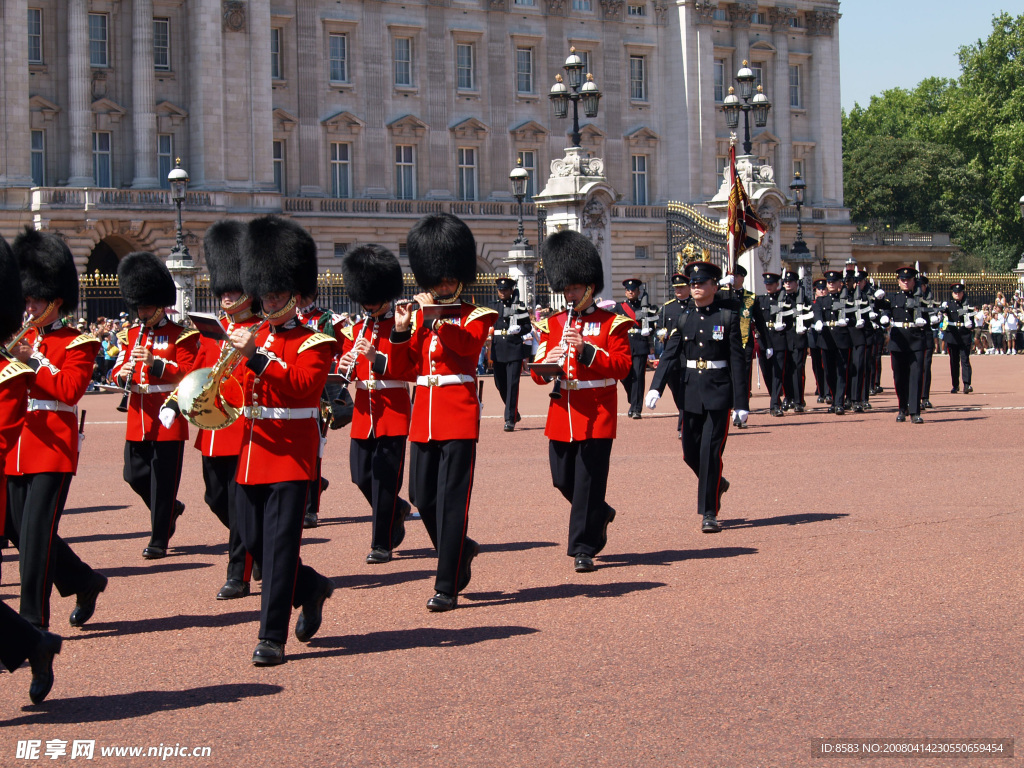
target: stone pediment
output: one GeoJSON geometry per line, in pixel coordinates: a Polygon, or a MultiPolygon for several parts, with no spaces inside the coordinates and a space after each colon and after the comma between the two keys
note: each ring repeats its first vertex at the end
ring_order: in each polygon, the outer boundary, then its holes
{"type": "Polygon", "coordinates": [[[773,146],[777,146],[781,143],[778,137],[769,131],[765,130],[751,138],[752,143],[756,143],[765,144],[773,146]]]}
{"type": "Polygon", "coordinates": [[[581,141],[585,141],[596,142],[601,141],[606,138],[606,134],[591,123],[588,123],[580,127],[581,141]]]}
{"type": "Polygon", "coordinates": [[[653,148],[658,144],[660,137],[653,130],[646,126],[641,126],[624,135],[628,144],[633,147],[653,148]]]}
{"type": "Polygon", "coordinates": [[[322,125],[326,128],[329,134],[348,136],[355,136],[365,127],[365,123],[349,111],[342,111],[322,121],[322,125]]]}
{"type": "Polygon", "coordinates": [[[61,110],[58,105],[41,96],[37,95],[30,98],[30,116],[31,128],[34,130],[43,130],[44,124],[52,121],[61,110]]]}
{"type": "Polygon", "coordinates": [[[459,139],[483,140],[489,132],[489,128],[477,118],[470,117],[450,127],[450,129],[454,136],[459,139]]]}
{"type": "Polygon", "coordinates": [[[273,110],[273,118],[275,131],[282,132],[290,132],[298,125],[298,121],[296,117],[283,109],[278,108],[273,110]]]}
{"type": "Polygon", "coordinates": [[[752,44],[750,47],[751,54],[755,51],[763,51],[767,53],[773,53],[777,52],[776,47],[766,41],[762,40],[752,44]]]}
{"type": "Polygon", "coordinates": [[[180,126],[188,116],[188,112],[182,108],[168,101],[163,101],[156,105],[155,110],[159,133],[170,133],[174,127],[180,126]]]}
{"type": "Polygon", "coordinates": [[[418,138],[423,136],[429,128],[428,124],[412,114],[407,114],[398,118],[387,124],[387,127],[394,137],[411,137],[418,138]]]}
{"type": "Polygon", "coordinates": [[[548,129],[533,120],[527,120],[511,128],[510,132],[515,139],[526,142],[534,142],[543,141],[549,134],[548,129]]]}
{"type": "Polygon", "coordinates": [[[92,112],[97,115],[106,115],[112,123],[116,123],[127,114],[127,110],[106,97],[93,102],[91,106],[92,112]]]}

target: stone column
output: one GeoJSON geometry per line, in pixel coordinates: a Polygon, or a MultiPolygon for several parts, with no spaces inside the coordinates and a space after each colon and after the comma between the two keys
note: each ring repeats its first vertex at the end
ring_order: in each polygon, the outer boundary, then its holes
{"type": "MultiPolygon", "coordinates": [[[[773,43],[776,48],[775,69],[775,77],[772,92],[768,95],[773,107],[769,115],[774,125],[774,131],[779,140],[779,146],[775,160],[776,180],[786,189],[792,176],[793,163],[792,148],[792,116],[789,97],[789,52],[788,39],[789,19],[796,14],[795,8],[779,7],[768,11],[773,33],[773,43]]],[[[802,73],[806,78],[807,72],[805,67],[802,73]]]]}
{"type": "Polygon", "coordinates": [[[0,186],[13,187],[27,187],[32,185],[30,136],[31,126],[29,110],[29,69],[26,63],[28,57],[27,34],[27,0],[7,0],[0,3],[0,44],[2,48],[0,55],[0,100],[0,114],[3,120],[4,135],[0,143],[0,186]]]}
{"type": "MultiPolygon", "coordinates": [[[[432,87],[427,92],[425,102],[425,121],[429,127],[425,142],[420,144],[417,158],[418,198],[452,199],[456,196],[454,170],[455,165],[454,148],[448,128],[450,112],[448,88],[432,87]]],[[[444,0],[428,0],[425,27],[427,73],[431,83],[444,83],[450,75],[448,52],[449,31],[444,0]]],[[[507,130],[507,126],[494,126],[494,130],[507,130]]]]}
{"type": "Polygon", "coordinates": [[[811,116],[816,141],[815,156],[815,172],[812,179],[808,179],[808,192],[814,192],[811,202],[817,201],[826,205],[837,205],[842,199],[842,153],[840,120],[838,51],[833,36],[833,28],[838,16],[834,11],[819,10],[807,14],[808,33],[811,37],[813,74],[811,85],[813,98],[809,107],[814,110],[811,116]]]}
{"type": "Polygon", "coordinates": [[[504,261],[510,277],[516,281],[516,286],[519,290],[520,300],[524,302],[531,311],[536,302],[536,275],[535,270],[536,260],[534,250],[526,245],[513,245],[504,261]]]}
{"type": "Polygon", "coordinates": [[[91,111],[90,68],[88,36],[88,0],[68,0],[68,81],[70,168],[67,186],[72,187],[85,187],[94,185],[91,157],[93,120],[91,111]]]}
{"type": "Polygon", "coordinates": [[[728,7],[729,16],[733,33],[733,42],[735,50],[732,72],[727,74],[727,84],[735,85],[735,75],[739,70],[744,60],[749,60],[751,14],[757,9],[756,3],[748,0],[741,0],[728,7]]]}
{"type": "Polygon", "coordinates": [[[189,114],[189,154],[183,160],[191,175],[190,188],[195,190],[222,189],[225,183],[225,148],[224,95],[224,70],[222,28],[224,21],[220,3],[212,0],[197,1],[182,6],[188,14],[188,63],[191,79],[189,114]],[[211,73],[211,77],[204,77],[203,73],[211,73]]]}
{"type": "MultiPolygon", "coordinates": [[[[321,61],[320,57],[300,54],[297,58],[297,75],[295,82],[298,93],[298,143],[292,145],[293,155],[299,159],[299,195],[305,197],[324,197],[324,187],[321,177],[325,167],[323,146],[323,130],[320,123],[319,100],[322,78],[319,69],[321,61]]],[[[298,52],[315,51],[321,47],[320,26],[317,4],[312,2],[297,2],[296,7],[296,35],[298,52]]]]}
{"type": "Polygon", "coordinates": [[[141,189],[150,189],[159,187],[157,176],[157,159],[156,122],[154,92],[155,84],[153,49],[153,9],[152,0],[134,0],[133,9],[132,54],[132,114],[134,138],[134,176],[131,187],[141,189]]]}

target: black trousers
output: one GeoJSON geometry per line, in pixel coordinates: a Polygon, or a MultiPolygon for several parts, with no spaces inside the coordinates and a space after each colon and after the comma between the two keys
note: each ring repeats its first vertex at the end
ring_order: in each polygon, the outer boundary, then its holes
{"type": "Polygon", "coordinates": [[[921,396],[923,400],[930,400],[930,393],[932,374],[932,365],[934,353],[934,338],[929,335],[926,340],[923,363],[921,396]]]}
{"type": "Polygon", "coordinates": [[[703,517],[716,517],[718,512],[718,499],[723,467],[722,457],[726,443],[730,421],[728,410],[711,410],[698,413],[688,411],[684,413],[682,436],[682,444],[684,460],[698,478],[697,513],[703,517]]]}
{"type": "Polygon", "coordinates": [[[0,663],[12,673],[22,665],[29,656],[32,650],[42,638],[40,630],[27,621],[3,602],[0,602],[0,663]]]}
{"type": "Polygon", "coordinates": [[[752,393],[752,370],[754,351],[754,346],[752,341],[748,346],[744,347],[744,355],[746,378],[748,386],[748,398],[752,393]]]}
{"type": "Polygon", "coordinates": [[[235,480],[239,456],[220,456],[212,457],[202,456],[202,470],[206,489],[204,499],[211,510],[228,530],[228,554],[227,579],[232,580],[249,581],[251,576],[252,558],[248,554],[243,543],[239,528],[237,505],[238,484],[235,480]]]}
{"type": "Polygon", "coordinates": [[[805,372],[807,352],[806,348],[786,351],[787,363],[785,381],[785,397],[795,405],[805,405],[804,391],[805,387],[805,372]]]}
{"type": "Polygon", "coordinates": [[[609,438],[594,438],[577,442],[549,441],[549,460],[553,484],[571,505],[567,554],[571,556],[581,555],[596,556],[606,545],[605,528],[612,511],[610,506],[605,502],[611,449],[613,440],[609,438]]]}
{"type": "Polygon", "coordinates": [[[469,512],[475,467],[476,439],[455,439],[445,441],[413,442],[410,446],[410,489],[430,539],[438,553],[438,563],[435,581],[435,591],[454,596],[457,592],[458,574],[465,555],[469,512]]]}
{"type": "Polygon", "coordinates": [[[642,411],[646,385],[646,375],[647,355],[631,355],[631,369],[622,382],[629,404],[629,413],[638,413],[642,411]]]}
{"type": "Polygon", "coordinates": [[[682,427],[685,389],[682,378],[683,371],[680,369],[667,378],[667,385],[671,392],[674,403],[678,411],[677,427],[677,431],[681,431],[682,427]]]}
{"type": "Polygon", "coordinates": [[[787,374],[787,367],[788,359],[787,350],[782,350],[774,350],[771,358],[764,357],[762,368],[765,378],[766,387],[770,395],[770,407],[781,407],[787,374]]]}
{"type": "Polygon", "coordinates": [[[874,349],[875,366],[874,367],[874,376],[873,383],[876,388],[880,386],[882,366],[882,356],[884,343],[884,339],[880,339],[875,342],[874,349]]]}
{"type": "Polygon", "coordinates": [[[149,508],[151,516],[151,536],[149,545],[166,549],[169,543],[170,533],[181,475],[185,441],[126,441],[124,455],[124,479],[149,508]]]}
{"type": "Polygon", "coordinates": [[[908,352],[901,352],[890,346],[890,357],[893,371],[894,385],[898,399],[899,410],[916,416],[920,411],[921,387],[923,380],[924,350],[908,352]]]}
{"type": "Polygon", "coordinates": [[[371,547],[377,547],[391,551],[398,527],[402,522],[399,518],[402,507],[399,503],[404,474],[405,449],[407,436],[384,436],[351,440],[349,453],[351,478],[371,506],[373,519],[371,547]]]}
{"type": "Polygon", "coordinates": [[[238,503],[241,536],[245,547],[262,569],[261,607],[259,639],[285,643],[287,639],[291,609],[311,601],[323,588],[327,579],[312,568],[302,564],[299,554],[306,497],[309,487],[309,481],[292,481],[255,485],[239,484],[238,503]]]}
{"type": "Polygon", "coordinates": [[[809,350],[811,361],[812,373],[814,377],[817,395],[821,397],[831,396],[832,392],[828,389],[828,382],[825,374],[824,357],[823,350],[819,348],[812,348],[809,350]]]}
{"type": "Polygon", "coordinates": [[[325,446],[321,444],[320,451],[316,462],[315,473],[315,477],[308,482],[309,490],[306,496],[305,510],[304,514],[319,516],[321,506],[322,484],[322,452],[325,446]]]}
{"type": "Polygon", "coordinates": [[[971,350],[971,346],[955,345],[947,344],[947,349],[949,356],[952,386],[955,390],[960,388],[961,370],[964,386],[970,386],[972,378],[972,368],[970,358],[971,350]]]}
{"type": "Polygon", "coordinates": [[[6,535],[19,550],[21,579],[20,614],[33,625],[44,629],[48,628],[50,616],[50,599],[54,583],[63,597],[75,594],[93,583],[96,577],[94,571],[77,556],[57,533],[73,474],[52,472],[7,477],[7,516],[6,535]]]}
{"type": "Polygon", "coordinates": [[[520,380],[522,365],[521,359],[509,362],[493,362],[493,369],[495,385],[505,406],[504,417],[506,422],[514,422],[518,413],[518,407],[520,380]]]}
{"type": "Polygon", "coordinates": [[[868,379],[869,374],[868,359],[868,347],[864,345],[854,345],[850,351],[850,360],[848,378],[850,385],[850,398],[854,403],[863,402],[867,399],[868,379]]]}
{"type": "Polygon", "coordinates": [[[836,407],[844,407],[844,401],[847,395],[847,389],[850,354],[850,349],[829,349],[825,350],[826,381],[833,396],[833,402],[836,407]]]}

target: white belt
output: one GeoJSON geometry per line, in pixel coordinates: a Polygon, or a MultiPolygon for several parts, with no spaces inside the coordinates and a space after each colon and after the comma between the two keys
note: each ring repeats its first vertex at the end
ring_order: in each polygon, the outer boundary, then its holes
{"type": "Polygon", "coordinates": [[[177,385],[169,384],[145,385],[140,385],[132,383],[131,388],[131,392],[139,394],[149,394],[175,391],[177,385]]]}
{"type": "Polygon", "coordinates": [[[285,420],[317,418],[319,415],[319,409],[314,407],[310,408],[276,408],[260,406],[246,406],[243,410],[244,416],[252,420],[268,419],[285,420]]]}
{"type": "Polygon", "coordinates": [[[42,400],[29,398],[27,411],[55,411],[77,413],[77,406],[54,400],[42,400]]]}
{"type": "Polygon", "coordinates": [[[393,380],[375,380],[367,381],[357,380],[355,384],[356,388],[359,389],[374,391],[374,390],[394,388],[403,388],[407,385],[405,381],[393,380]]]}
{"type": "Polygon", "coordinates": [[[927,326],[919,326],[912,322],[893,322],[891,326],[898,328],[903,328],[908,329],[919,328],[923,329],[927,326]]]}
{"type": "Polygon", "coordinates": [[[419,386],[426,386],[431,387],[452,385],[457,384],[472,383],[476,380],[474,376],[466,374],[452,374],[450,375],[441,375],[417,376],[416,383],[419,386]]]}
{"type": "Polygon", "coordinates": [[[567,379],[562,378],[560,380],[565,388],[571,390],[600,388],[612,386],[616,385],[616,380],[610,378],[595,380],[589,380],[567,379]]]}
{"type": "Polygon", "coordinates": [[[728,361],[722,360],[706,360],[702,359],[692,360],[687,359],[687,367],[700,370],[711,369],[723,369],[728,367],[728,361]]]}

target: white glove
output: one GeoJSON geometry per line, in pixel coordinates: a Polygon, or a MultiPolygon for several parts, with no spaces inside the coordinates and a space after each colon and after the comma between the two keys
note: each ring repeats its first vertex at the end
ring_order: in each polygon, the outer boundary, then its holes
{"type": "Polygon", "coordinates": [[[518,335],[521,331],[521,327],[517,324],[513,325],[510,325],[507,331],[508,334],[513,335],[518,335]]]}
{"type": "Polygon", "coordinates": [[[936,315],[932,315],[930,318],[930,324],[934,326],[935,326],[939,324],[939,317],[936,315]]]}
{"type": "Polygon", "coordinates": [[[780,321],[775,323],[773,327],[775,331],[780,332],[784,331],[786,327],[784,321],[780,321]]]}
{"type": "Polygon", "coordinates": [[[883,315],[880,319],[879,321],[882,326],[886,326],[890,324],[890,317],[886,315],[883,315]]]}
{"type": "Polygon", "coordinates": [[[175,411],[168,407],[163,407],[159,412],[159,420],[165,428],[170,429],[175,421],[176,415],[175,411]]]}
{"type": "Polygon", "coordinates": [[[879,289],[875,291],[874,296],[876,299],[880,299],[884,298],[885,294],[885,290],[879,289]]]}
{"type": "Polygon", "coordinates": [[[844,317],[845,318],[840,318],[837,322],[837,326],[840,327],[846,327],[848,324],[848,319],[844,317]]]}
{"type": "Polygon", "coordinates": [[[739,419],[741,423],[746,424],[749,416],[749,411],[745,410],[735,410],[734,413],[739,419]]]}
{"type": "Polygon", "coordinates": [[[644,328],[642,329],[641,330],[641,335],[645,337],[649,336],[651,332],[650,328],[644,328]]]}
{"type": "Polygon", "coordinates": [[[667,334],[667,330],[668,329],[662,328],[656,332],[656,336],[663,339],[667,334]]]}
{"type": "Polygon", "coordinates": [[[944,310],[948,309],[948,302],[944,302],[946,301],[942,302],[941,307],[944,310]]]}
{"type": "Polygon", "coordinates": [[[773,357],[774,353],[774,349],[770,347],[768,347],[765,351],[765,355],[766,359],[770,359],[773,357]]]}
{"type": "Polygon", "coordinates": [[[915,326],[919,327],[923,327],[927,325],[927,321],[923,318],[919,317],[914,322],[915,326]]]}
{"type": "Polygon", "coordinates": [[[719,287],[726,287],[734,285],[734,275],[730,274],[722,278],[719,282],[719,287]]]}
{"type": "Polygon", "coordinates": [[[645,398],[645,405],[650,410],[654,410],[662,395],[656,390],[651,389],[647,394],[645,398]]]}
{"type": "Polygon", "coordinates": [[[864,326],[865,322],[863,319],[859,319],[855,325],[856,328],[861,328],[864,326]]]}
{"type": "Polygon", "coordinates": [[[797,327],[796,332],[799,336],[800,335],[806,334],[807,329],[804,327],[797,327]]]}
{"type": "Polygon", "coordinates": [[[974,324],[972,320],[969,316],[964,319],[964,327],[969,329],[973,328],[974,324]]]}
{"type": "Polygon", "coordinates": [[[819,332],[822,331],[822,330],[824,326],[823,321],[819,320],[815,322],[813,327],[815,331],[819,332]]]}
{"type": "Polygon", "coordinates": [[[879,316],[877,312],[872,311],[871,313],[870,311],[868,316],[870,320],[876,320],[879,316]]]}

